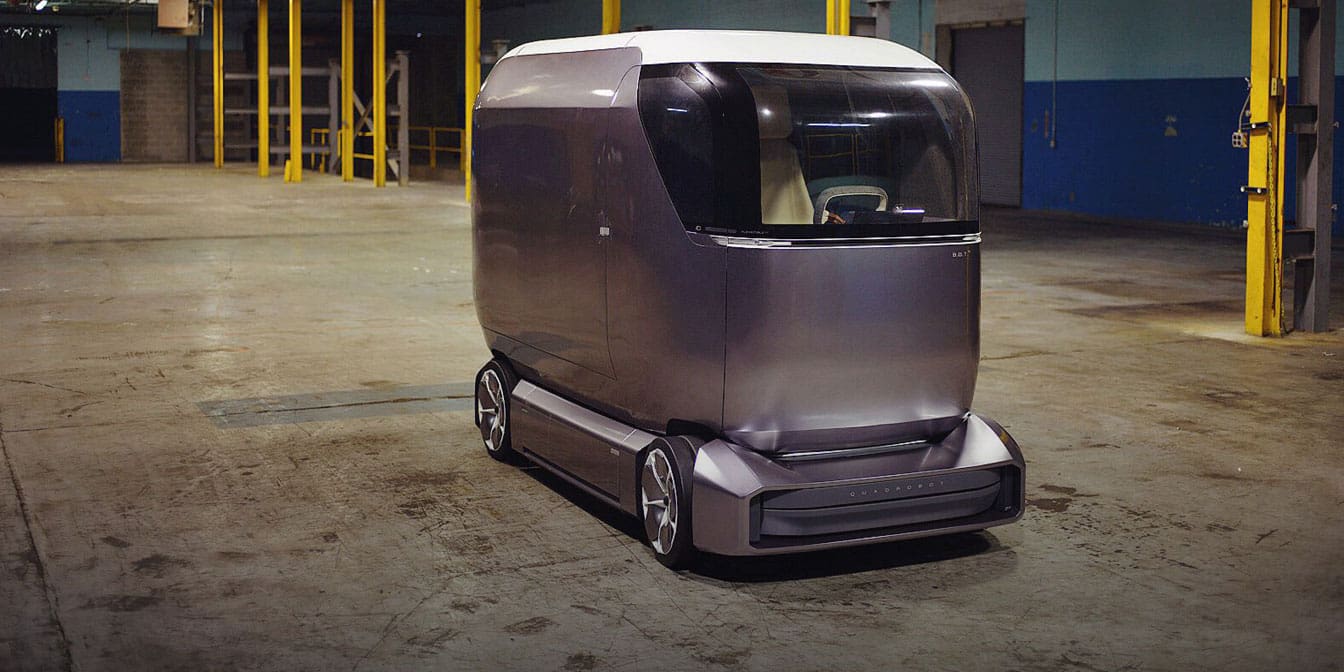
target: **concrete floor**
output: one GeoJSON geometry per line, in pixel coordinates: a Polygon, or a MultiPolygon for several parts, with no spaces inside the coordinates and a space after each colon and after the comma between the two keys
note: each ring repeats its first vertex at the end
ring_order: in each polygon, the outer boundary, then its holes
{"type": "MultiPolygon", "coordinates": [[[[656,669],[1339,670],[1344,652],[1344,439],[1344,332],[1264,340],[1241,336],[1242,248],[1237,239],[1201,232],[1138,231],[989,212],[985,221],[983,351],[977,409],[1006,423],[1028,457],[1029,508],[1022,522],[985,533],[762,561],[717,561],[693,573],[671,573],[653,561],[632,524],[537,470],[511,468],[486,458],[466,411],[470,378],[486,356],[472,306],[468,223],[460,188],[434,183],[379,190],[311,174],[301,186],[259,180],[236,168],[114,167],[0,167],[0,670],[656,669]]],[[[1344,326],[1344,283],[1337,282],[1334,323],[1344,326]]]]}

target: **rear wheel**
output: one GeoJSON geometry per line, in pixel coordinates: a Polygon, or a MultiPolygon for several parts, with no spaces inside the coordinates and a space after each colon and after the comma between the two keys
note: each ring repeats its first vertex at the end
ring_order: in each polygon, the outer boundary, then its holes
{"type": "Polygon", "coordinates": [[[511,446],[510,416],[511,412],[511,392],[517,380],[507,364],[496,358],[487,363],[477,375],[475,398],[475,419],[488,454],[496,460],[510,461],[517,455],[511,446]]]}
{"type": "Polygon", "coordinates": [[[694,557],[690,487],[696,448],[700,442],[690,437],[673,436],[659,438],[645,451],[640,468],[640,512],[643,519],[646,536],[659,562],[672,569],[680,569],[690,565],[694,557]]]}

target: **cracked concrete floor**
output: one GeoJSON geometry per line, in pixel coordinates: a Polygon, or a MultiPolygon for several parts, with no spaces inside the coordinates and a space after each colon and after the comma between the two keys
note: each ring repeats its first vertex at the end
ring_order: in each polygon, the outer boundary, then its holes
{"type": "Polygon", "coordinates": [[[717,560],[687,574],[666,572],[635,537],[636,526],[541,473],[495,464],[480,449],[460,390],[485,357],[471,302],[468,224],[460,189],[435,183],[382,190],[310,175],[301,186],[255,179],[247,169],[129,166],[0,167],[0,670],[644,669],[825,670],[848,668],[1032,670],[1340,669],[1344,645],[1344,466],[1344,333],[1260,340],[1240,336],[1241,249],[1238,240],[1207,233],[1123,229],[1002,212],[985,215],[983,357],[976,408],[1010,427],[1028,456],[1029,510],[1022,522],[985,533],[751,562],[717,560]]]}

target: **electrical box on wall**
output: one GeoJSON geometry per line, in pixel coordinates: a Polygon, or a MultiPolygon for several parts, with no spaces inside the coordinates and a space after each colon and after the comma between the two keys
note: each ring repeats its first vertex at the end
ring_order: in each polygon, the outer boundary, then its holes
{"type": "Polygon", "coordinates": [[[158,30],[184,35],[200,35],[200,13],[198,0],[160,0],[157,4],[158,30]]]}

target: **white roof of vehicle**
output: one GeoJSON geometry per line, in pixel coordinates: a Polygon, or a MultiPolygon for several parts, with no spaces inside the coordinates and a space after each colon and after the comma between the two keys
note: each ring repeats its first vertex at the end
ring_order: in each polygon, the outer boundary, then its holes
{"type": "Polygon", "coordinates": [[[635,47],[642,51],[642,64],[714,62],[799,64],[924,69],[940,69],[938,65],[918,52],[893,42],[873,38],[784,32],[709,30],[668,30],[623,33],[539,41],[521,45],[508,52],[505,57],[566,53],[635,47]]]}

